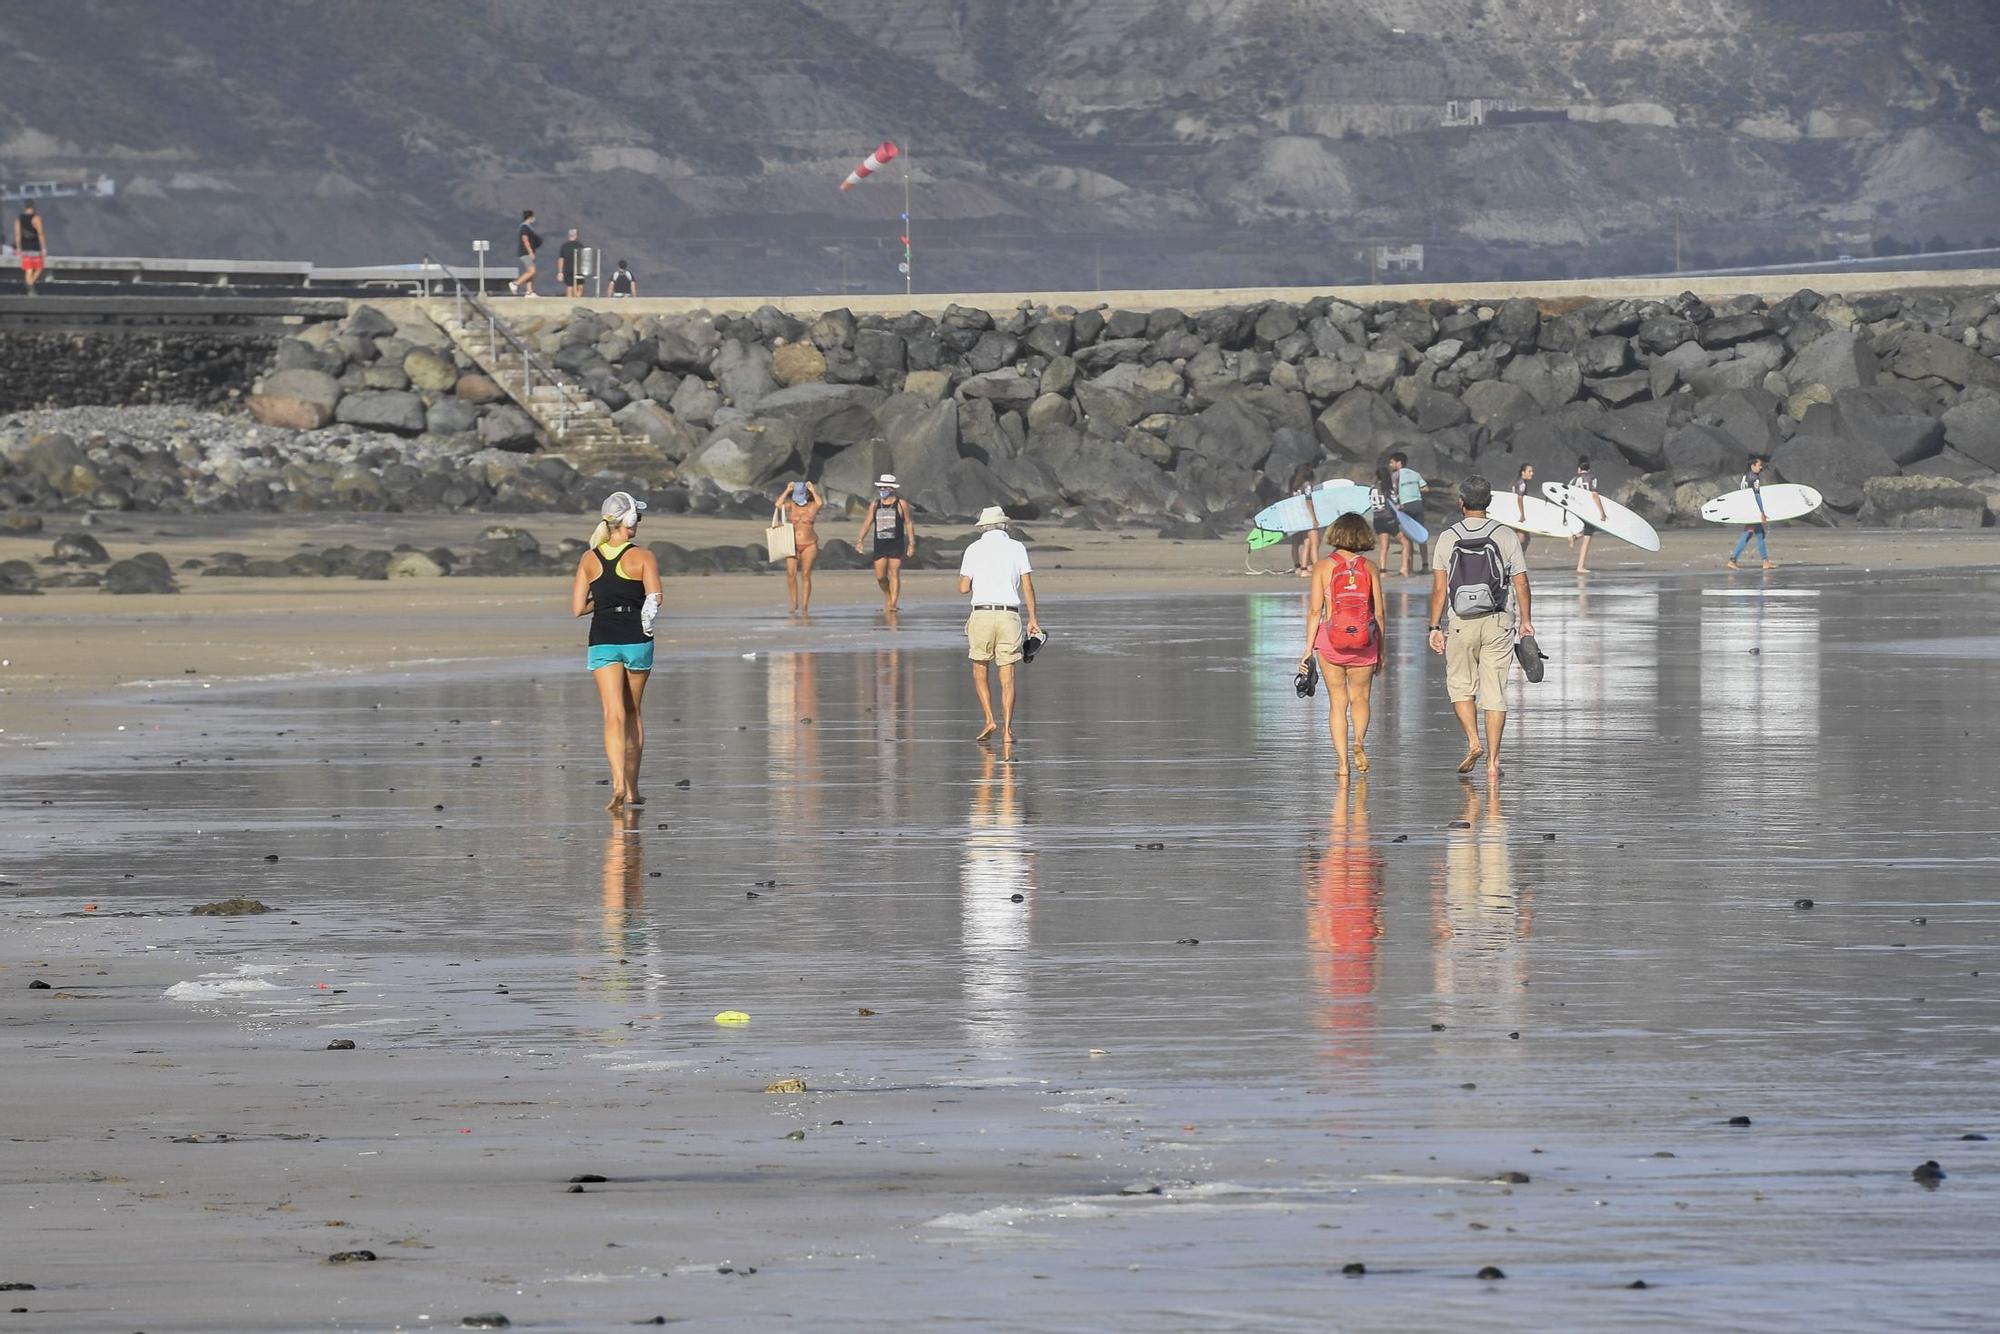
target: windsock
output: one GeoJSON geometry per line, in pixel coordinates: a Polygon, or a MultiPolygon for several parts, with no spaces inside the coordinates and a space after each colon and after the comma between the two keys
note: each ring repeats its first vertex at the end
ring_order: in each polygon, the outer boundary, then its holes
{"type": "Polygon", "coordinates": [[[843,191],[850,189],[897,157],[899,153],[897,146],[892,142],[885,141],[847,176],[839,188],[843,191]]]}

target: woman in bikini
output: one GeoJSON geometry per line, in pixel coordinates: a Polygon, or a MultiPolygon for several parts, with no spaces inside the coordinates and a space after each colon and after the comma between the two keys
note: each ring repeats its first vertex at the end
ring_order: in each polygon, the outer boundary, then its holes
{"type": "Polygon", "coordinates": [[[813,483],[801,480],[789,484],[775,502],[776,519],[793,525],[796,555],[787,558],[785,563],[790,610],[795,613],[809,613],[812,583],[812,571],[818,555],[818,542],[815,526],[816,519],[824,505],[824,498],[813,483]]]}
{"type": "Polygon", "coordinates": [[[588,550],[580,558],[572,588],[572,615],[591,615],[587,665],[596,681],[602,706],[604,745],[610,769],[612,793],[607,810],[645,803],[638,784],[645,737],[640,707],[654,659],[653,633],[663,594],[656,557],[633,542],[644,503],[621,491],[606,498],[588,550]]]}
{"type": "Polygon", "coordinates": [[[1370,699],[1373,677],[1385,659],[1384,640],[1385,614],[1381,578],[1366,554],[1373,543],[1369,522],[1358,514],[1343,515],[1325,531],[1326,554],[1313,569],[1306,635],[1307,650],[1300,660],[1301,672],[1316,652],[1329,693],[1329,729],[1342,781],[1349,777],[1349,721],[1352,717],[1352,766],[1363,775],[1370,771],[1364,743],[1370,720],[1370,699]]]}

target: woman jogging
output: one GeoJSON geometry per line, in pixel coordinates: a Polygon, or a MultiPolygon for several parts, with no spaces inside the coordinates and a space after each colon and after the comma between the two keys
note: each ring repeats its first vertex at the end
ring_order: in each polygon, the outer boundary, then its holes
{"type": "Polygon", "coordinates": [[[621,490],[606,498],[588,549],[580,558],[572,589],[571,602],[573,616],[591,615],[587,664],[597,683],[603,714],[604,745],[611,775],[612,794],[607,810],[645,803],[638,784],[645,737],[640,707],[654,657],[653,633],[663,594],[656,557],[633,542],[644,504],[621,490]]]}
{"type": "Polygon", "coordinates": [[[1373,544],[1369,522],[1352,513],[1336,520],[1324,534],[1328,553],[1313,569],[1306,637],[1307,648],[1299,663],[1302,672],[1316,653],[1329,694],[1329,731],[1338,762],[1337,774],[1344,781],[1350,772],[1349,718],[1352,722],[1352,764],[1362,775],[1370,771],[1364,743],[1369,722],[1372,679],[1384,660],[1384,601],[1379,573],[1365,554],[1373,544]]]}
{"type": "Polygon", "coordinates": [[[776,500],[774,511],[774,526],[781,522],[789,522],[793,528],[796,555],[786,558],[785,565],[790,610],[794,613],[808,613],[812,588],[812,572],[819,553],[815,523],[825,500],[814,484],[801,480],[789,483],[776,500]]]}

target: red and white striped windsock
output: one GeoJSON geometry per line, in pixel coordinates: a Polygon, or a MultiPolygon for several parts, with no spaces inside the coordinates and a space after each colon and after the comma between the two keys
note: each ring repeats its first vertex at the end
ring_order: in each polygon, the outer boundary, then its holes
{"type": "Polygon", "coordinates": [[[848,175],[839,188],[843,191],[850,189],[897,157],[899,153],[897,146],[892,142],[885,141],[854,170],[848,175]]]}

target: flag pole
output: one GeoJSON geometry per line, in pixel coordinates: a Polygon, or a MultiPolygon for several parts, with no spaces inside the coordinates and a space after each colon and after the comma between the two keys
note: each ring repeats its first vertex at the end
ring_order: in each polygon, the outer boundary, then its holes
{"type": "Polygon", "coordinates": [[[906,296],[913,292],[913,265],[911,245],[912,226],[911,209],[911,175],[909,163],[909,153],[906,139],[902,157],[904,164],[902,173],[905,197],[904,208],[902,214],[904,250],[903,262],[906,296]]]}

